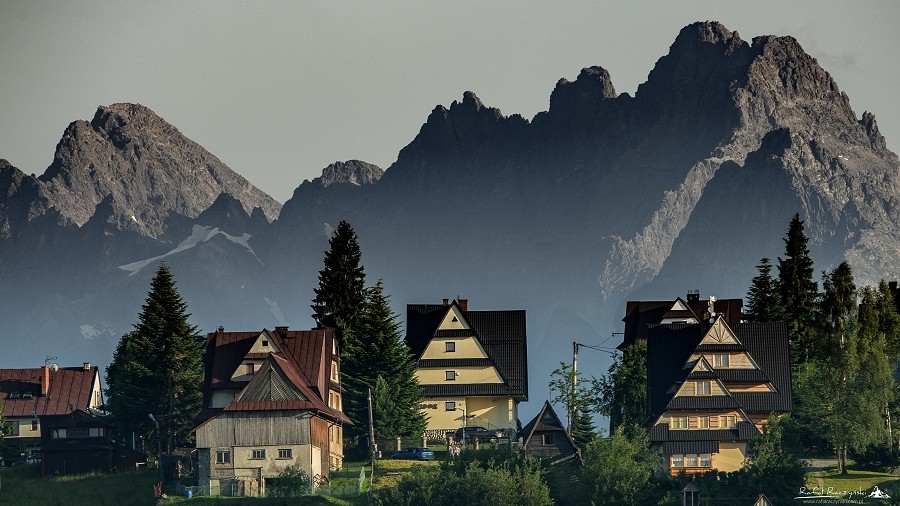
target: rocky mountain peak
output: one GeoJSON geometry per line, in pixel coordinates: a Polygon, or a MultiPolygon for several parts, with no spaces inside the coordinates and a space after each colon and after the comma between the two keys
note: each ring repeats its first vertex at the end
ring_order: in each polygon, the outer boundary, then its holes
{"type": "Polygon", "coordinates": [[[607,70],[599,66],[593,66],[582,69],[575,81],[569,81],[563,78],[558,81],[550,97],[550,113],[569,115],[578,110],[587,111],[594,111],[600,100],[616,98],[616,92],[609,74],[607,70]]]}
{"type": "Polygon", "coordinates": [[[131,230],[152,237],[159,237],[165,230],[167,217],[173,213],[191,218],[196,217],[210,206],[221,193],[229,193],[239,200],[248,215],[256,207],[261,208],[270,222],[277,217],[281,208],[280,204],[233,171],[213,155],[185,136],[147,107],[137,104],[120,103],[107,106],[100,106],[91,121],[75,121],[68,126],[57,146],[53,162],[39,179],[41,196],[47,201],[36,207],[32,206],[31,214],[47,214],[49,207],[56,210],[64,224],[83,225],[90,219],[99,203],[110,197],[114,212],[111,220],[120,230],[131,230]]]}
{"type": "Polygon", "coordinates": [[[329,165],[323,169],[321,177],[315,179],[324,187],[326,187],[336,184],[347,183],[358,186],[377,183],[384,174],[384,170],[373,164],[358,160],[350,160],[343,162],[338,161],[329,165]]]}

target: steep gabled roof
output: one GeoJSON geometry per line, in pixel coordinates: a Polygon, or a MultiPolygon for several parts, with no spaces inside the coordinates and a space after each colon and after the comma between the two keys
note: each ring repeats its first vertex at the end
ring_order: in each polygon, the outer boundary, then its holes
{"type": "Polygon", "coordinates": [[[522,428],[523,440],[523,447],[527,449],[535,433],[540,432],[552,432],[556,436],[564,437],[568,442],[574,451],[571,455],[565,455],[554,463],[562,462],[574,458],[580,461],[581,457],[580,452],[574,441],[566,431],[566,427],[562,423],[549,401],[545,402],[538,414],[522,428]]]}
{"type": "Polygon", "coordinates": [[[331,388],[341,390],[340,386],[330,379],[331,362],[340,360],[334,354],[334,331],[329,329],[293,331],[280,327],[273,331],[227,332],[221,329],[207,336],[206,373],[204,384],[204,408],[198,417],[197,421],[204,421],[221,413],[223,409],[209,408],[212,391],[218,389],[236,389],[241,391],[231,403],[225,407],[224,411],[245,411],[299,409],[316,411],[329,418],[346,423],[351,423],[343,413],[328,406],[328,395],[331,388]],[[248,359],[265,360],[263,366],[250,381],[232,381],[231,376],[243,361],[248,359]],[[254,344],[260,339],[268,340],[275,351],[267,353],[252,352],[254,344]]]}
{"type": "Polygon", "coordinates": [[[694,319],[698,322],[704,322],[711,316],[709,309],[711,304],[717,316],[723,316],[728,323],[732,325],[740,322],[742,315],[742,299],[719,299],[712,302],[708,299],[699,299],[699,293],[688,294],[687,299],[677,298],[673,300],[639,301],[628,301],[623,319],[624,325],[623,341],[619,344],[618,349],[623,349],[638,340],[646,339],[649,327],[656,324],[660,324],[669,319],[694,319]]]}
{"type": "Polygon", "coordinates": [[[44,368],[12,369],[0,369],[0,401],[3,405],[3,412],[5,417],[22,417],[56,415],[62,415],[77,409],[87,410],[91,406],[94,381],[99,381],[99,372],[96,366],[70,367],[59,368],[55,373],[48,369],[46,371],[49,382],[49,389],[46,395],[41,395],[41,385],[45,371],[44,368]],[[28,399],[20,397],[24,392],[30,392],[32,397],[28,399]],[[11,399],[9,395],[17,391],[19,398],[11,399]]]}
{"type": "Polygon", "coordinates": [[[691,356],[699,351],[706,351],[700,343],[711,325],[707,324],[675,324],[650,326],[648,336],[647,364],[648,370],[648,405],[650,418],[657,418],[668,409],[723,409],[731,407],[735,403],[746,412],[766,413],[771,412],[790,412],[792,408],[790,368],[787,329],[785,323],[738,323],[731,329],[740,343],[728,345],[738,351],[746,351],[760,369],[718,369],[714,371],[717,378],[723,381],[770,381],[775,392],[733,392],[731,396],[693,397],[676,398],[672,386],[685,380],[691,371],[684,366],[691,362],[691,356]]]}
{"type": "MultiPolygon", "coordinates": [[[[482,311],[462,310],[457,301],[447,304],[408,304],[406,323],[407,327],[406,342],[417,361],[421,358],[430,341],[439,334],[443,337],[460,337],[475,336],[503,380],[503,384],[445,385],[422,385],[426,396],[453,395],[510,395],[527,400],[528,387],[527,380],[527,355],[526,314],[524,310],[482,311]],[[454,308],[461,313],[472,330],[437,330],[444,316],[454,308]]],[[[428,361],[427,366],[437,367],[439,363],[428,361]]]]}

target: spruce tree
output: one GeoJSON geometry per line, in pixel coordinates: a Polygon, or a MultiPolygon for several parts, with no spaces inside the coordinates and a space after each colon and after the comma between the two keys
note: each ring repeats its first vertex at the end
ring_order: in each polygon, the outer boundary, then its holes
{"type": "Polygon", "coordinates": [[[342,364],[344,375],[344,385],[347,390],[344,400],[344,411],[355,425],[347,430],[351,436],[364,433],[368,425],[367,392],[370,387],[374,394],[378,386],[377,380],[380,375],[384,382],[378,393],[388,396],[391,404],[390,409],[384,404],[374,412],[376,427],[381,426],[380,435],[387,437],[421,437],[426,427],[425,415],[418,409],[422,399],[422,392],[415,374],[415,364],[411,352],[403,339],[397,316],[391,309],[380,279],[374,287],[367,290],[364,304],[354,327],[346,336],[342,364]]]}
{"type": "Polygon", "coordinates": [[[629,426],[641,423],[646,414],[647,390],[647,364],[646,360],[647,346],[646,341],[642,340],[632,344],[620,355],[616,356],[606,375],[600,378],[597,382],[596,389],[599,393],[600,413],[609,417],[611,434],[620,426],[629,426]]]}
{"type": "Polygon", "coordinates": [[[313,316],[318,328],[335,328],[340,345],[343,345],[344,334],[354,326],[365,298],[365,275],[361,260],[361,252],[356,233],[348,222],[341,220],[329,241],[329,250],[325,252],[324,265],[318,276],[318,287],[314,289],[315,297],[312,302],[313,316]]]}
{"type": "MultiPolygon", "coordinates": [[[[187,305],[177,291],[173,277],[167,265],[163,262],[152,281],[150,291],[133,330],[122,337],[117,346],[111,364],[107,367],[108,406],[120,435],[129,437],[134,434],[144,437],[147,442],[156,438],[154,422],[147,416],[152,414],[160,425],[160,436],[167,451],[189,442],[194,417],[202,407],[203,345],[197,334],[197,327],[188,323],[187,305]]],[[[149,453],[156,453],[155,445],[148,445],[149,453]]]]}
{"type": "Polygon", "coordinates": [[[792,365],[796,368],[807,361],[811,352],[810,333],[818,295],[818,287],[813,278],[813,262],[809,254],[808,241],[799,214],[795,214],[790,223],[788,233],[785,239],[785,259],[778,258],[779,281],[778,286],[782,302],[784,306],[790,341],[792,365]]]}
{"type": "Polygon", "coordinates": [[[769,258],[762,258],[759,265],[757,265],[758,275],[752,279],[751,285],[747,297],[747,310],[746,315],[749,320],[755,322],[773,322],[784,321],[785,315],[777,281],[770,276],[772,267],[769,258]]]}
{"type": "Polygon", "coordinates": [[[596,436],[596,432],[592,415],[592,409],[577,408],[573,417],[570,435],[577,447],[583,450],[587,445],[596,436]]]}

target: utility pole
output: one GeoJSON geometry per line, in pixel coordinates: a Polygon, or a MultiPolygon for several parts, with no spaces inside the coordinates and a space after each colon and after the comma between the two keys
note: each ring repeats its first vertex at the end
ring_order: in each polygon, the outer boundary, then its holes
{"type": "Polygon", "coordinates": [[[371,388],[368,388],[368,406],[369,426],[370,452],[372,460],[373,470],[374,468],[376,453],[373,418],[372,401],[371,388]]]}
{"type": "Polygon", "coordinates": [[[572,384],[572,389],[569,398],[569,408],[567,414],[567,433],[571,435],[572,424],[575,416],[575,397],[577,390],[577,359],[579,343],[573,341],[572,384]]]}

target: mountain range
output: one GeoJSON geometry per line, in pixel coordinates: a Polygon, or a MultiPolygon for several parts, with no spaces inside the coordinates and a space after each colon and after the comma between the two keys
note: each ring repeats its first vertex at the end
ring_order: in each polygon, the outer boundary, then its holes
{"type": "MultiPolygon", "coordinates": [[[[747,42],[717,22],[698,22],[685,27],[634,94],[617,94],[608,71],[599,66],[585,67],[574,81],[558,80],[546,110],[529,120],[487,106],[471,91],[447,107],[435,106],[416,135],[387,170],[358,160],[333,163],[312,181],[303,181],[283,207],[146,107],[130,103],[100,107],[91,121],[75,121],[65,130],[50,167],[40,176],[28,175],[0,159],[0,328],[6,344],[0,367],[31,367],[54,355],[62,363],[108,363],[119,337],[131,329],[160,260],[169,264],[196,323],[205,333],[221,325],[232,330],[312,326],[310,303],[331,231],[341,219],[351,222],[359,237],[369,285],[381,278],[402,321],[405,305],[466,297],[472,309],[526,309],[528,317],[531,399],[543,400],[549,372],[570,359],[571,341],[615,346],[626,299],[674,299],[692,289],[727,298],[743,298],[761,258],[783,255],[786,227],[795,212],[803,219],[818,272],[847,259],[860,285],[900,277],[900,161],[887,147],[872,113],[856,114],[829,74],[791,37],[761,36],[747,42]]],[[[602,374],[610,357],[598,352],[585,372],[602,374]]]]}

